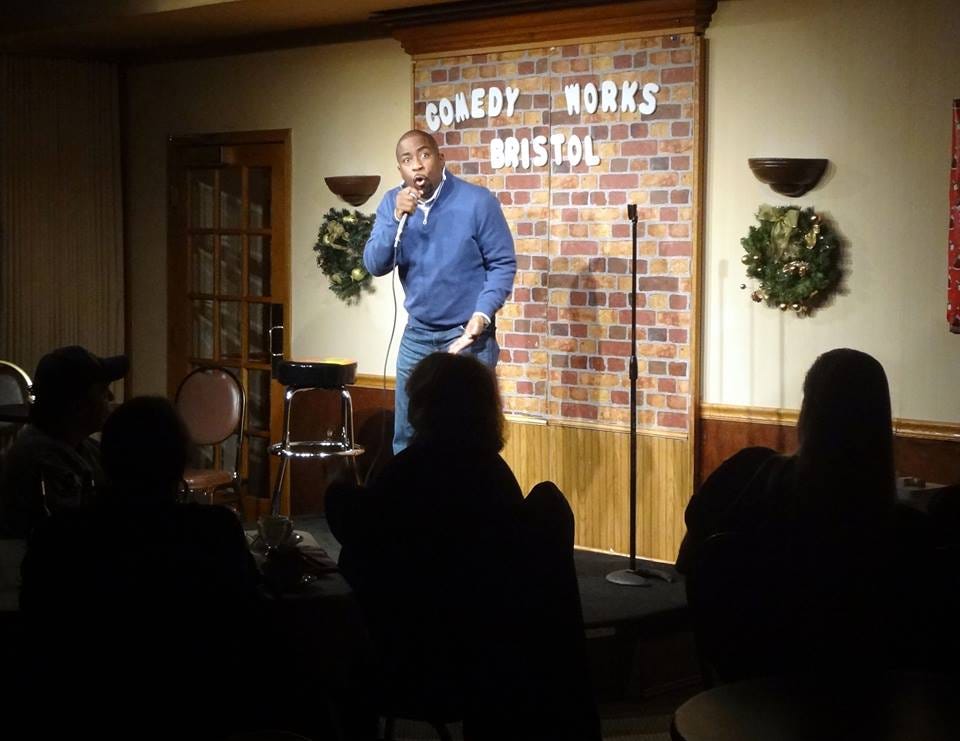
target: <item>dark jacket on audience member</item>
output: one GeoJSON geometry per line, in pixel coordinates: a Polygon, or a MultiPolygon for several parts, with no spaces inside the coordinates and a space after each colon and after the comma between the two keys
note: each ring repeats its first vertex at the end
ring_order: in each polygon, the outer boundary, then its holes
{"type": "Polygon", "coordinates": [[[388,464],[369,490],[336,488],[327,495],[327,515],[333,533],[343,545],[339,564],[363,604],[381,658],[388,695],[403,694],[406,687],[435,701],[446,696],[454,706],[465,695],[465,736],[474,739],[533,737],[523,733],[545,733],[544,738],[589,740],[599,738],[599,724],[587,681],[582,618],[573,563],[573,516],[562,494],[551,484],[538,485],[527,506],[516,478],[499,455],[416,441],[388,464]]]}
{"type": "MultiPolygon", "coordinates": [[[[160,736],[192,715],[197,729],[235,717],[235,697],[245,666],[240,649],[245,632],[257,622],[257,571],[237,517],[224,507],[120,497],[87,510],[59,512],[45,521],[31,536],[22,567],[21,607],[31,643],[32,680],[39,697],[55,683],[58,694],[66,694],[77,717],[65,716],[70,724],[104,733],[123,729],[122,719],[151,717],[150,726],[160,736]],[[105,716],[99,704],[108,698],[115,710],[105,716]]],[[[44,721],[64,722],[50,715],[44,721]]]]}
{"type": "Polygon", "coordinates": [[[26,538],[32,529],[50,513],[65,509],[73,509],[91,503],[96,489],[104,485],[104,476],[100,461],[99,443],[91,438],[86,438],[74,447],[46,433],[34,425],[28,424],[20,430],[13,444],[5,453],[0,478],[0,537],[26,538]]]}
{"type": "Polygon", "coordinates": [[[705,609],[714,625],[705,626],[707,632],[720,628],[721,634],[712,636],[715,646],[728,662],[718,670],[725,679],[792,670],[905,666],[927,668],[934,648],[916,632],[930,615],[929,534],[925,516],[899,505],[865,511],[856,506],[860,496],[844,501],[837,491],[817,492],[803,480],[796,456],[784,456],[766,448],[746,448],[728,459],[707,479],[689,503],[685,515],[687,530],[678,554],[677,568],[688,577],[688,592],[694,612],[716,594],[717,603],[705,609]],[[734,540],[719,550],[708,539],[722,532],[734,540]]]}

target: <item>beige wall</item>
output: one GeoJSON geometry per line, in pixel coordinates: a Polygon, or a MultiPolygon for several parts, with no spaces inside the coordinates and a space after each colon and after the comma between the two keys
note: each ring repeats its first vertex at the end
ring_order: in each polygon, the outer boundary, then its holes
{"type": "Polygon", "coordinates": [[[960,96],[960,63],[956,52],[960,33],[960,4],[953,0],[906,3],[899,0],[808,0],[802,3],[740,0],[721,3],[709,30],[709,73],[704,283],[705,287],[703,397],[707,402],[798,408],[803,373],[818,354],[835,346],[851,346],[872,353],[885,365],[891,384],[896,417],[960,422],[960,337],[947,331],[945,278],[951,99],[960,96]],[[802,319],[752,302],[739,285],[745,281],[739,241],[746,233],[759,203],[812,205],[830,216],[849,243],[847,291],[814,317],[802,319]],[[798,200],[779,196],[753,178],[745,161],[752,156],[828,157],[831,166],[820,186],[798,200]]]}
{"type": "MultiPolygon", "coordinates": [[[[361,372],[380,373],[394,311],[389,278],[378,279],[376,294],[366,295],[358,306],[346,307],[327,288],[327,280],[317,268],[313,246],[322,216],[331,207],[345,207],[326,187],[323,176],[351,174],[380,174],[382,187],[361,209],[372,214],[383,192],[399,182],[394,157],[395,138],[411,125],[411,62],[397,42],[384,40],[196,61],[145,66],[132,69],[128,75],[130,224],[134,384],[136,394],[165,391],[166,316],[165,293],[166,267],[166,148],[169,135],[264,129],[292,129],[291,263],[292,267],[292,353],[298,356],[347,356],[357,358],[361,372]]],[[[399,327],[407,320],[400,305],[399,327]]]]}
{"type": "MultiPolygon", "coordinates": [[[[946,219],[951,98],[960,96],[960,70],[955,47],[960,34],[960,3],[950,0],[903,3],[898,0],[809,0],[801,4],[774,0],[722,1],[707,34],[709,43],[704,284],[703,398],[708,402],[798,408],[803,373],[818,353],[837,346],[855,346],[878,356],[890,375],[896,416],[960,422],[960,397],[955,388],[960,366],[960,337],[948,334],[945,318],[946,219]],[[744,280],[739,242],[760,202],[811,204],[831,216],[850,245],[846,292],[812,318],[801,319],[753,303],[738,287],[744,280]],[[745,162],[749,156],[819,156],[832,161],[822,184],[801,199],[782,198],[754,179],[745,162]]],[[[164,387],[165,149],[168,134],[290,127],[293,131],[292,215],[293,353],[356,356],[362,372],[379,373],[392,318],[390,283],[383,278],[358,307],[345,308],[328,290],[311,251],[322,213],[337,203],[321,179],[329,174],[381,174],[383,188],[362,209],[372,212],[383,191],[394,184],[393,144],[410,122],[410,60],[394,41],[378,41],[136,68],[129,74],[131,194],[130,223],[134,259],[132,285],[136,392],[159,391],[164,387]]]]}

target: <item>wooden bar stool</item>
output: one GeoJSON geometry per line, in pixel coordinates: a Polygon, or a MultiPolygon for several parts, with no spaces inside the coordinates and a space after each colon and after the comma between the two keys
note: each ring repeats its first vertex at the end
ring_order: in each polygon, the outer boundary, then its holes
{"type": "Polygon", "coordinates": [[[285,386],[283,432],[281,441],[270,446],[269,453],[280,456],[280,468],[273,491],[271,512],[275,515],[279,514],[281,495],[285,473],[290,459],[322,459],[332,457],[348,457],[356,468],[355,457],[363,453],[364,449],[355,443],[352,400],[347,386],[355,382],[357,362],[353,360],[334,358],[313,360],[277,360],[275,371],[275,378],[285,386]],[[341,411],[338,436],[316,440],[290,440],[290,422],[294,398],[303,392],[319,392],[339,393],[341,401],[341,411]]]}

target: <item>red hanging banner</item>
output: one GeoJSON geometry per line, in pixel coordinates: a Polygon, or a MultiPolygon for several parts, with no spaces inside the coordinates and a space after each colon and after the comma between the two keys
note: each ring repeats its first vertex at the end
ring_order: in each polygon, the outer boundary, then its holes
{"type": "Polygon", "coordinates": [[[948,266],[948,295],[947,320],[951,332],[960,334],[960,99],[955,99],[953,105],[952,154],[950,174],[949,203],[948,266]]]}

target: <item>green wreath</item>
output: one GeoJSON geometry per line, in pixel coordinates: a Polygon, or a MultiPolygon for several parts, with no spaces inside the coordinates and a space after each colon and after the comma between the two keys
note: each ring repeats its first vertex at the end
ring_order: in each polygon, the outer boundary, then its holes
{"type": "Polygon", "coordinates": [[[363,265],[363,250],[372,228],[374,217],[355,210],[351,213],[348,209],[331,209],[325,215],[319,228],[317,241],[313,248],[317,253],[317,263],[322,272],[330,278],[330,288],[337,297],[349,304],[358,303],[362,291],[373,292],[372,278],[363,265]]]}
{"type": "Polygon", "coordinates": [[[766,301],[767,305],[786,311],[789,307],[802,317],[822,302],[839,283],[842,271],[839,256],[839,240],[833,229],[816,214],[813,209],[790,206],[775,207],[765,204],[760,206],[757,215],[758,225],[750,227],[748,235],[740,241],[746,253],[742,258],[748,277],[759,280],[759,287],[750,294],[754,302],[766,301]]]}

